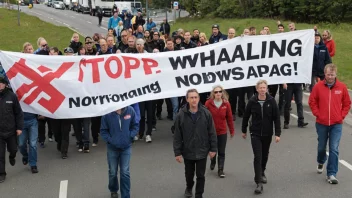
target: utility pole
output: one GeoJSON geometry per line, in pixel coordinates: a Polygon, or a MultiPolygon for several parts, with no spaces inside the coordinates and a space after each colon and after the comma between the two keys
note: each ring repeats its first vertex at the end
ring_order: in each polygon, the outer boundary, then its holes
{"type": "Polygon", "coordinates": [[[148,0],[146,0],[146,12],[147,20],[147,24],[149,22],[149,18],[148,5],[148,0]]]}
{"type": "Polygon", "coordinates": [[[21,1],[19,0],[18,3],[18,17],[17,15],[18,22],[18,26],[20,26],[20,7],[21,1]]]}

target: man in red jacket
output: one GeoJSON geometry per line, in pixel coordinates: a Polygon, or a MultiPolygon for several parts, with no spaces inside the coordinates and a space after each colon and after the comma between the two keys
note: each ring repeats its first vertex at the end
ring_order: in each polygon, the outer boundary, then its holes
{"type": "Polygon", "coordinates": [[[315,85],[309,99],[309,105],[316,119],[316,128],[318,136],[318,150],[317,159],[318,165],[317,170],[320,175],[323,171],[325,162],[327,158],[326,151],[326,144],[329,139],[329,154],[327,168],[327,181],[331,184],[338,184],[338,180],[336,178],[338,167],[339,144],[342,133],[342,127],[343,121],[350,109],[351,102],[346,85],[336,79],[337,69],[336,65],[332,64],[329,64],[324,67],[325,80],[321,81],[315,85]]]}

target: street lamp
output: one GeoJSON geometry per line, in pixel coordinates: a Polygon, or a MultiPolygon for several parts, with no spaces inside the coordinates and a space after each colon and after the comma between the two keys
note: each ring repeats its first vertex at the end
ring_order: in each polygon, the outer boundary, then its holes
{"type": "Polygon", "coordinates": [[[18,20],[18,26],[20,26],[20,8],[21,0],[19,0],[18,3],[18,18],[17,16],[18,20]]]}

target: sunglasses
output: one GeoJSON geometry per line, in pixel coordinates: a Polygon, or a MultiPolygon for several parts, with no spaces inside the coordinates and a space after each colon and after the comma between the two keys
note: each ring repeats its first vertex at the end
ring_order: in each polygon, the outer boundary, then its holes
{"type": "Polygon", "coordinates": [[[44,44],[43,46],[42,44],[42,47],[46,47],[47,45],[48,44],[44,44]]]}
{"type": "Polygon", "coordinates": [[[92,44],[92,42],[87,42],[84,44],[92,44]]]}
{"type": "Polygon", "coordinates": [[[214,91],[215,94],[222,93],[222,91],[214,91]]]}

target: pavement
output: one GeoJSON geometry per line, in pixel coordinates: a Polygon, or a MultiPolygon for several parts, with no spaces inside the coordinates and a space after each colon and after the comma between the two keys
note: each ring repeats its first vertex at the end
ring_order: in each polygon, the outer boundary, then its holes
{"type": "MultiPolygon", "coordinates": [[[[270,198],[318,198],[323,197],[346,198],[352,197],[352,143],[352,125],[346,122],[343,126],[343,134],[340,145],[340,156],[338,178],[340,183],[336,185],[330,185],[325,181],[326,171],[320,175],[316,173],[317,136],[314,125],[315,121],[307,104],[308,95],[304,93],[304,116],[309,125],[303,129],[297,127],[297,115],[294,103],[292,107],[290,129],[282,130],[281,142],[272,144],[266,174],[269,182],[264,185],[264,194],[257,196],[253,193],[255,186],[254,182],[253,155],[249,137],[245,141],[241,136],[241,117],[235,121],[236,136],[232,139],[228,138],[226,153],[225,171],[226,175],[225,179],[218,178],[216,168],[213,172],[209,170],[210,160],[207,165],[205,190],[204,198],[249,198],[253,197],[270,198]]],[[[46,142],[46,148],[38,148],[38,163],[39,173],[33,175],[28,166],[22,165],[20,152],[17,156],[17,163],[13,168],[7,161],[6,168],[8,176],[5,182],[0,184],[0,198],[107,198],[111,195],[108,190],[108,169],[106,155],[106,145],[101,139],[97,147],[91,147],[89,154],[79,153],[75,146],[75,138],[70,136],[69,157],[65,160],[61,159],[54,142],[46,142]]],[[[157,122],[157,130],[153,132],[153,142],[149,144],[142,141],[134,142],[130,167],[131,175],[131,198],[182,198],[185,188],[184,165],[176,162],[174,157],[172,143],[172,136],[170,129],[172,122],[165,119],[157,122]]],[[[87,23],[88,19],[93,22],[94,17],[75,13],[71,11],[56,11],[51,8],[36,6],[31,11],[42,14],[42,18],[55,24],[59,24],[56,20],[70,25],[76,24],[75,28],[79,28],[84,33],[90,35],[95,31],[100,30],[98,26],[87,23]],[[56,18],[52,21],[49,17],[56,18]]],[[[164,107],[163,115],[164,119],[166,115],[166,107],[164,107]]]]}
{"type": "MultiPolygon", "coordinates": [[[[102,22],[102,26],[98,27],[98,17],[87,14],[78,13],[70,10],[61,10],[52,8],[42,4],[35,4],[35,6],[31,9],[28,8],[28,6],[20,6],[21,11],[27,14],[31,15],[36,16],[42,20],[59,26],[65,26],[80,34],[85,37],[86,36],[93,36],[94,33],[107,33],[107,26],[109,17],[104,17],[102,22]]],[[[150,16],[156,24],[160,24],[166,16],[166,13],[156,13],[157,15],[150,16]]],[[[174,13],[168,13],[168,20],[174,21],[174,13]]],[[[189,14],[185,11],[181,11],[180,16],[183,17],[189,14]]],[[[71,35],[67,36],[70,37],[71,35]]]]}

